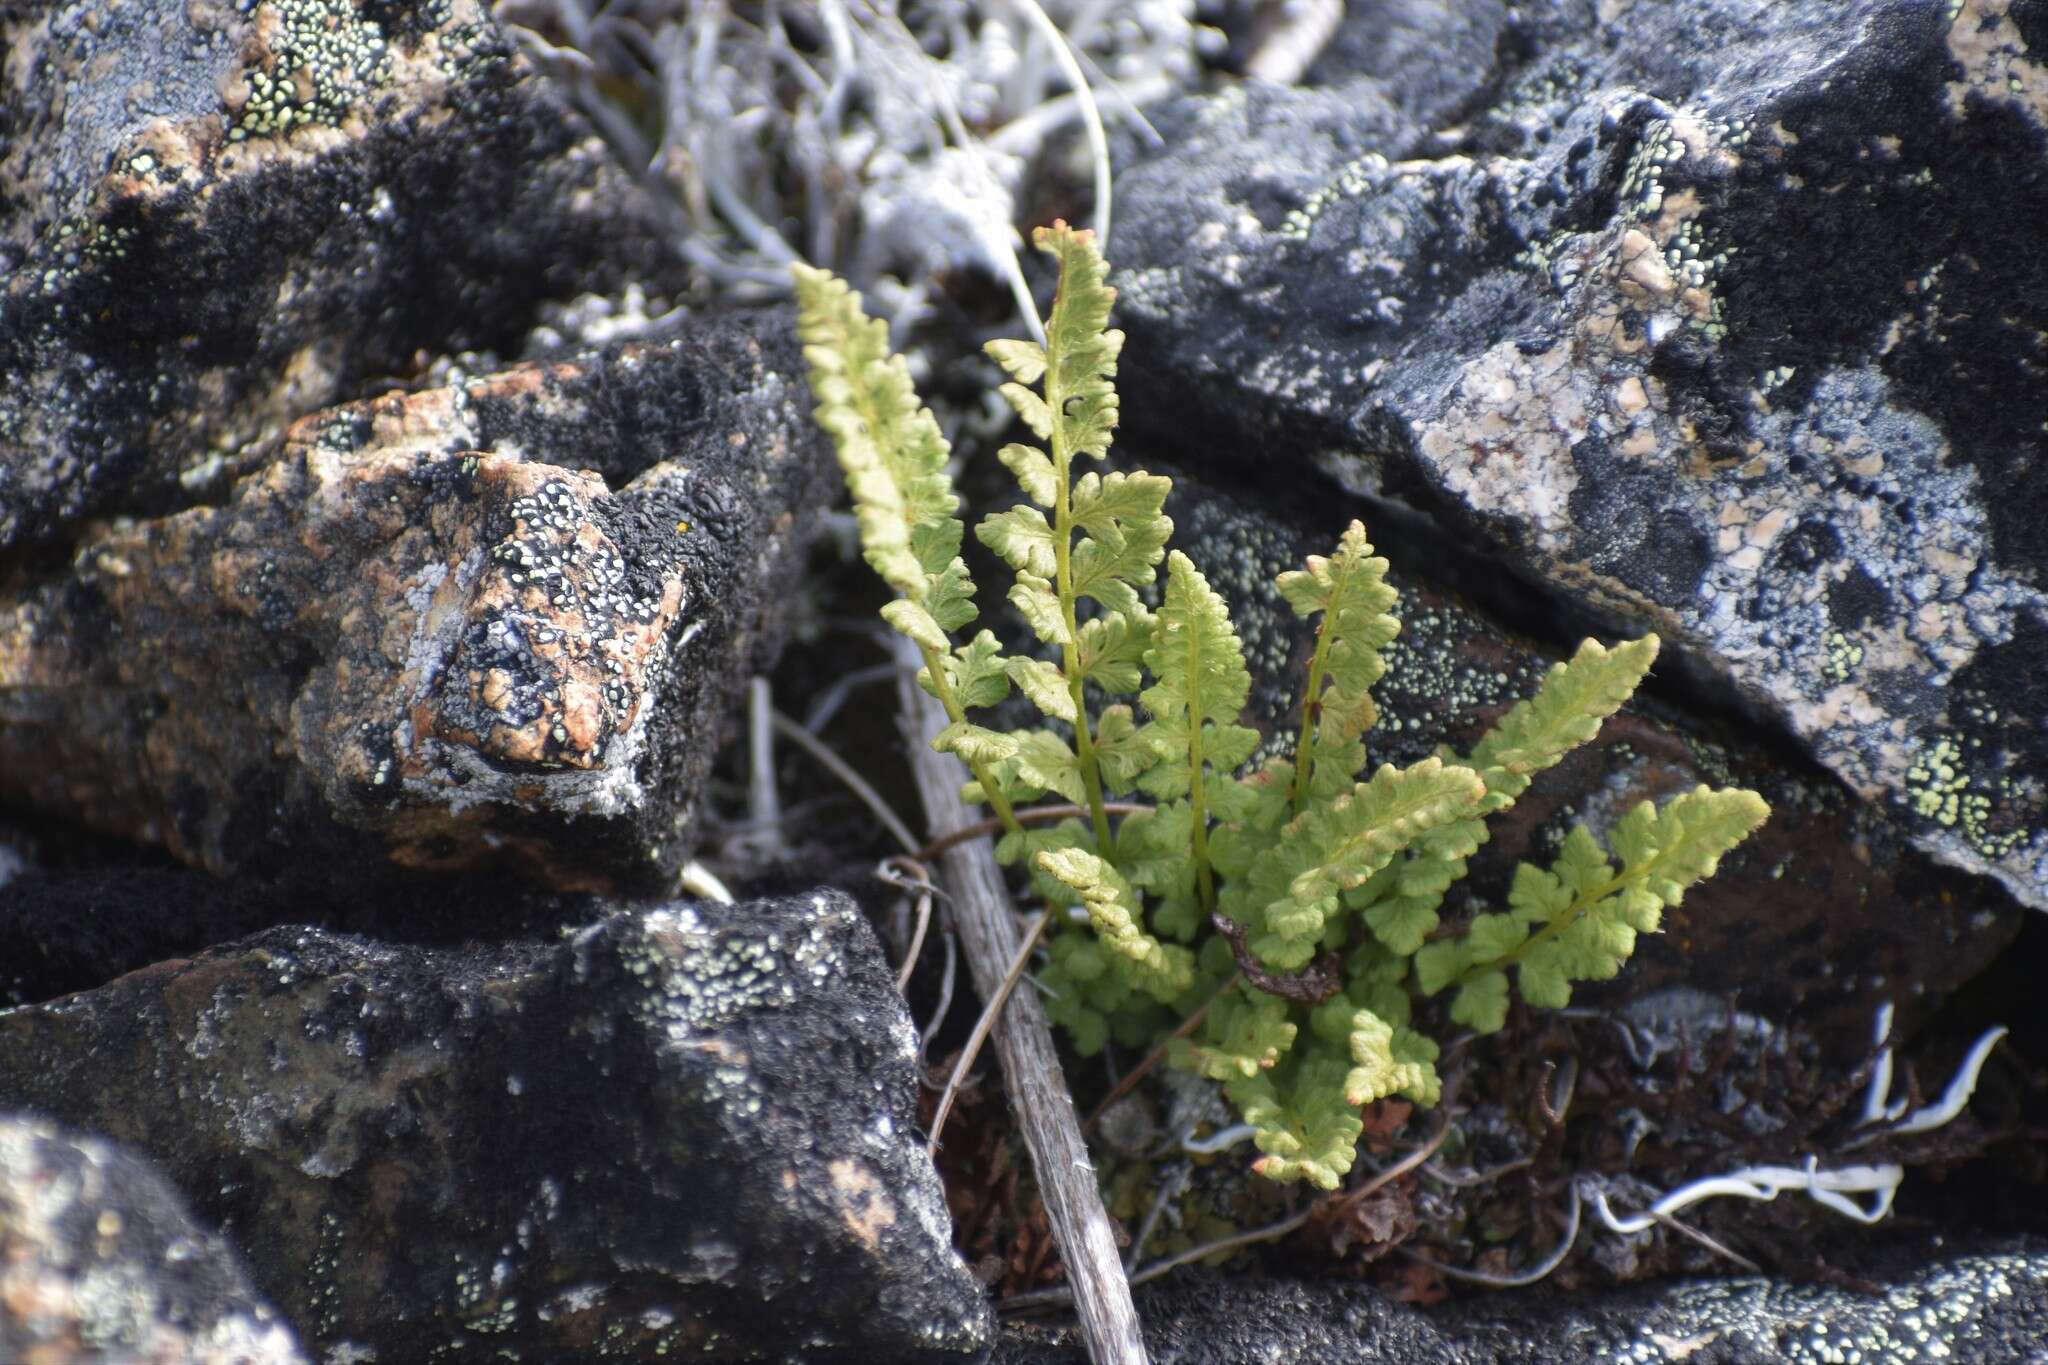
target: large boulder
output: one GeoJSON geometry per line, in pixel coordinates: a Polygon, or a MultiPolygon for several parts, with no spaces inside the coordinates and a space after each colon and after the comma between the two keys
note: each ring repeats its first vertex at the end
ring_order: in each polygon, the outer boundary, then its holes
{"type": "Polygon", "coordinates": [[[99,0],[82,6],[29,0],[0,16],[0,290],[0,546],[61,537],[85,513],[158,511],[215,495],[227,477],[260,461],[295,418],[352,394],[365,380],[413,375],[432,356],[465,349],[512,350],[543,302],[641,277],[664,283],[679,275],[652,207],[475,0],[278,0],[247,4],[99,0]]]}
{"type": "Polygon", "coordinates": [[[511,865],[559,888],[663,888],[689,853],[692,820],[735,688],[772,656],[804,537],[825,499],[823,443],[810,423],[788,321],[769,315],[693,325],[678,339],[635,343],[330,409],[295,424],[276,457],[224,502],[158,518],[97,523],[66,566],[0,589],[0,798],[151,842],[213,872],[358,880],[382,864],[416,870],[511,865]]]}
{"type": "Polygon", "coordinates": [[[0,1358],[17,1365],[172,1365],[303,1365],[305,1360],[290,1331],[252,1287],[241,1259],[218,1235],[195,1224],[183,1199],[150,1163],[129,1150],[27,1116],[0,1116],[0,1358]]]}
{"type": "Polygon", "coordinates": [[[1548,8],[1389,1],[1352,7],[1355,38],[1334,44],[1320,89],[1237,88],[1160,113],[1166,148],[1121,177],[1112,258],[1120,267],[1127,420],[1138,432],[1268,481],[1330,475],[1359,494],[1407,501],[1484,542],[1544,590],[1627,631],[1656,628],[1702,684],[1791,733],[1857,795],[1886,804],[1922,847],[2048,908],[2048,733],[2039,678],[2048,659],[2048,496],[2036,470],[2048,421],[2048,255],[2048,4],[2025,0],[1901,6],[1888,0],[1707,0],[1548,8]]]}
{"type": "Polygon", "coordinates": [[[32,1106],[143,1149],[248,1256],[262,1286],[326,1358],[526,1360],[694,1358],[916,1361],[973,1358],[991,1333],[980,1291],[952,1252],[943,1196],[915,1120],[917,1037],[863,916],[842,894],[821,893],[778,901],[617,911],[563,939],[451,950],[404,947],[292,927],[135,973],[92,992],[0,1014],[0,1106],[32,1106]]]}

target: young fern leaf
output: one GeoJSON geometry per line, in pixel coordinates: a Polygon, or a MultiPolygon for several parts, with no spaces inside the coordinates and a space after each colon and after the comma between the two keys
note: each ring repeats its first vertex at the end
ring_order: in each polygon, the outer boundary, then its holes
{"type": "Polygon", "coordinates": [[[1292,806],[1299,813],[1312,795],[1327,796],[1342,791],[1366,763],[1360,736],[1378,720],[1370,690],[1386,670],[1380,651],[1398,635],[1399,623],[1391,613],[1399,594],[1385,582],[1387,560],[1374,556],[1362,523],[1353,521],[1342,537],[1335,556],[1310,556],[1307,569],[1280,574],[1275,586],[1299,616],[1321,615],[1303,697],[1303,713],[1292,787],[1292,806]]]}
{"type": "Polygon", "coordinates": [[[1488,788],[1486,797],[1472,815],[1434,830],[1384,876],[1347,901],[1388,948],[1402,954],[1414,953],[1437,927],[1442,899],[1449,887],[1465,875],[1468,860],[1488,839],[1484,818],[1509,808],[1536,775],[1597,735],[1602,724],[1633,694],[1657,656],[1658,638],[1653,635],[1609,649],[1592,640],[1584,641],[1571,659],[1553,666],[1536,695],[1514,705],[1463,762],[1478,772],[1488,788]]]}
{"type": "Polygon", "coordinates": [[[1252,1166],[1262,1176],[1280,1182],[1304,1180],[1324,1191],[1336,1191],[1355,1160],[1355,1144],[1364,1127],[1362,1119],[1346,1097],[1350,1068],[1342,1057],[1317,1052],[1297,1061],[1292,1076],[1283,1081],[1264,1075],[1226,1084],[1225,1092],[1255,1130],[1255,1142],[1263,1154],[1252,1166]]]}
{"type": "Polygon", "coordinates": [[[959,503],[944,469],[950,452],[933,416],[919,403],[904,360],[889,353],[886,323],[865,317],[858,294],[830,273],[800,264],[793,266],[799,310],[799,330],[817,404],[815,420],[832,438],[855,504],[865,558],[904,599],[923,608],[935,596],[939,580],[954,572],[939,630],[956,629],[973,619],[972,585],[958,556],[963,528],[954,514],[959,503]]]}
{"type": "Polygon", "coordinates": [[[1139,697],[1152,720],[1145,730],[1160,762],[1138,781],[1145,791],[1162,801],[1186,797],[1190,803],[1189,859],[1194,869],[1200,906],[1205,912],[1216,903],[1208,845],[1207,775],[1210,768],[1227,775],[1249,757],[1259,741],[1258,731],[1235,724],[1249,694],[1250,682],[1241,643],[1231,625],[1227,606],[1186,556],[1176,551],[1170,556],[1168,581],[1145,662],[1157,681],[1139,697]]]}

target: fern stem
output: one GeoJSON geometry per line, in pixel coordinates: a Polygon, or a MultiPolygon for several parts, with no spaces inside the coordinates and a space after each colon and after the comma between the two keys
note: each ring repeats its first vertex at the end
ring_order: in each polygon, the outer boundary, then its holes
{"type": "Polygon", "coordinates": [[[1318,623],[1315,648],[1310,664],[1303,697],[1301,728],[1292,787],[1292,811],[1297,815],[1305,808],[1309,792],[1314,739],[1320,711],[1320,697],[1331,628],[1331,612],[1325,611],[1318,623]]]}
{"type": "MultiPolygon", "coordinates": [[[[1206,788],[1204,779],[1203,732],[1204,719],[1198,704],[1201,693],[1199,680],[1190,683],[1188,717],[1191,832],[1191,849],[1196,872],[1199,904],[1203,917],[1209,916],[1215,909],[1214,885],[1207,836],[1206,788]]],[[[1188,678],[1200,680],[1200,636],[1195,629],[1186,630],[1188,678]]]]}
{"type": "MultiPolygon", "coordinates": [[[[1000,789],[987,765],[977,760],[966,760],[970,771],[981,787],[985,799],[1007,832],[1021,832],[1021,826],[1007,797],[1000,789]]],[[[935,651],[919,646],[934,692],[952,723],[962,723],[965,718],[965,713],[944,670],[942,657],[935,651]]]]}
{"type": "MultiPolygon", "coordinates": [[[[1049,336],[1046,372],[1043,383],[1045,400],[1052,416],[1050,444],[1055,476],[1054,528],[1055,584],[1066,635],[1062,647],[1062,668],[1075,706],[1075,750],[1097,846],[1102,856],[1113,860],[1115,847],[1104,804],[1100,772],[1093,739],[1078,648],[1079,629],[1072,573],[1071,449],[1066,425],[1065,396],[1060,378],[1063,356],[1052,348],[1055,344],[1049,336]]],[[[1064,269],[1057,289],[1063,293],[1067,286],[1064,269]]],[[[1059,317],[1061,300],[1056,296],[1052,316],[1059,317]]]]}

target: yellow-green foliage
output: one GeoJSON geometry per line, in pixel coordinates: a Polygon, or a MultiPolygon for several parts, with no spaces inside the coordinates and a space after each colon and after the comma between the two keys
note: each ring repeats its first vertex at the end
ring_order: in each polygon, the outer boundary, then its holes
{"type": "Polygon", "coordinates": [[[1505,909],[1448,929],[1438,919],[1443,896],[1487,837],[1485,818],[1509,807],[1537,774],[1592,738],[1642,681],[1658,652],[1655,636],[1609,648],[1588,640],[1470,751],[1365,773],[1383,648],[1397,636],[1396,595],[1357,522],[1333,552],[1277,579],[1282,597],[1317,626],[1294,754],[1242,772],[1262,737],[1238,722],[1251,682],[1226,604],[1185,556],[1167,552],[1166,478],[1074,471],[1076,458],[1105,456],[1119,415],[1113,380],[1123,335],[1107,327],[1113,292],[1090,234],[1058,224],[1035,235],[1061,269],[1045,345],[1005,340],[987,348],[1011,379],[1000,390],[1041,445],[1009,444],[999,454],[1028,500],[982,520],[976,535],[1015,572],[1008,600],[1056,658],[1005,657],[990,632],[954,642],[975,614],[943,438],[856,296],[825,273],[798,268],[801,325],[822,427],[834,438],[854,499],[868,560],[901,595],[882,614],[924,653],[921,680],[952,720],[936,744],[969,764],[968,799],[991,803],[1005,827],[997,856],[1027,869],[1047,901],[1066,911],[1041,974],[1049,1013],[1089,1055],[1112,1037],[1142,1047],[1208,1001],[1202,1026],[1170,1048],[1171,1064],[1216,1079],[1256,1132],[1263,1175],[1335,1188],[1352,1165],[1362,1106],[1397,1093],[1427,1105],[1439,1100],[1438,1044],[1411,1025],[1415,1001],[1449,991],[1449,1020],[1486,1033],[1503,1027],[1512,989],[1534,1007],[1564,1007],[1574,982],[1613,977],[1643,933],[1769,815],[1756,793],[1697,789],[1657,809],[1646,801],[1616,824],[1608,852],[1580,825],[1549,868],[1520,865],[1505,909]],[[966,713],[1002,701],[1014,685],[1050,723],[1006,734],[971,723],[966,713]],[[1053,825],[1020,823],[1014,807],[1052,793],[1087,812],[1053,825]],[[1113,822],[1106,800],[1136,794],[1154,804],[1113,822]],[[1166,559],[1166,583],[1156,613],[1138,595],[1166,559]],[[1136,695],[1137,704],[1090,705],[1089,685],[1104,697],[1136,695]]]}

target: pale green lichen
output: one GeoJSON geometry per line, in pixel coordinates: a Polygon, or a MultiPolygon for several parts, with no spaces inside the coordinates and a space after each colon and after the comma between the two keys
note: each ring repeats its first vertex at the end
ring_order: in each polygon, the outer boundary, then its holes
{"type": "Polygon", "coordinates": [[[1825,642],[1826,656],[1822,665],[1822,676],[1831,685],[1838,685],[1848,681],[1855,669],[1862,663],[1865,653],[1864,646],[1851,641],[1841,630],[1828,632],[1825,642]]]}
{"type": "Polygon", "coordinates": [[[268,66],[256,66],[244,73],[248,97],[228,126],[227,137],[232,142],[286,134],[299,127],[338,124],[367,91],[386,77],[391,57],[381,27],[347,0],[277,0],[258,9],[275,14],[278,28],[268,66]]]}
{"type": "MultiPolygon", "coordinates": [[[[2024,830],[1995,830],[1994,819],[1997,803],[1970,771],[1965,749],[1981,748],[1981,740],[1944,737],[1921,750],[1906,772],[1907,802],[1918,815],[1960,835],[1974,849],[1993,861],[2004,856],[2024,842],[2024,830]]],[[[2013,786],[2007,777],[1996,784],[2001,791],[2013,786]]]]}

